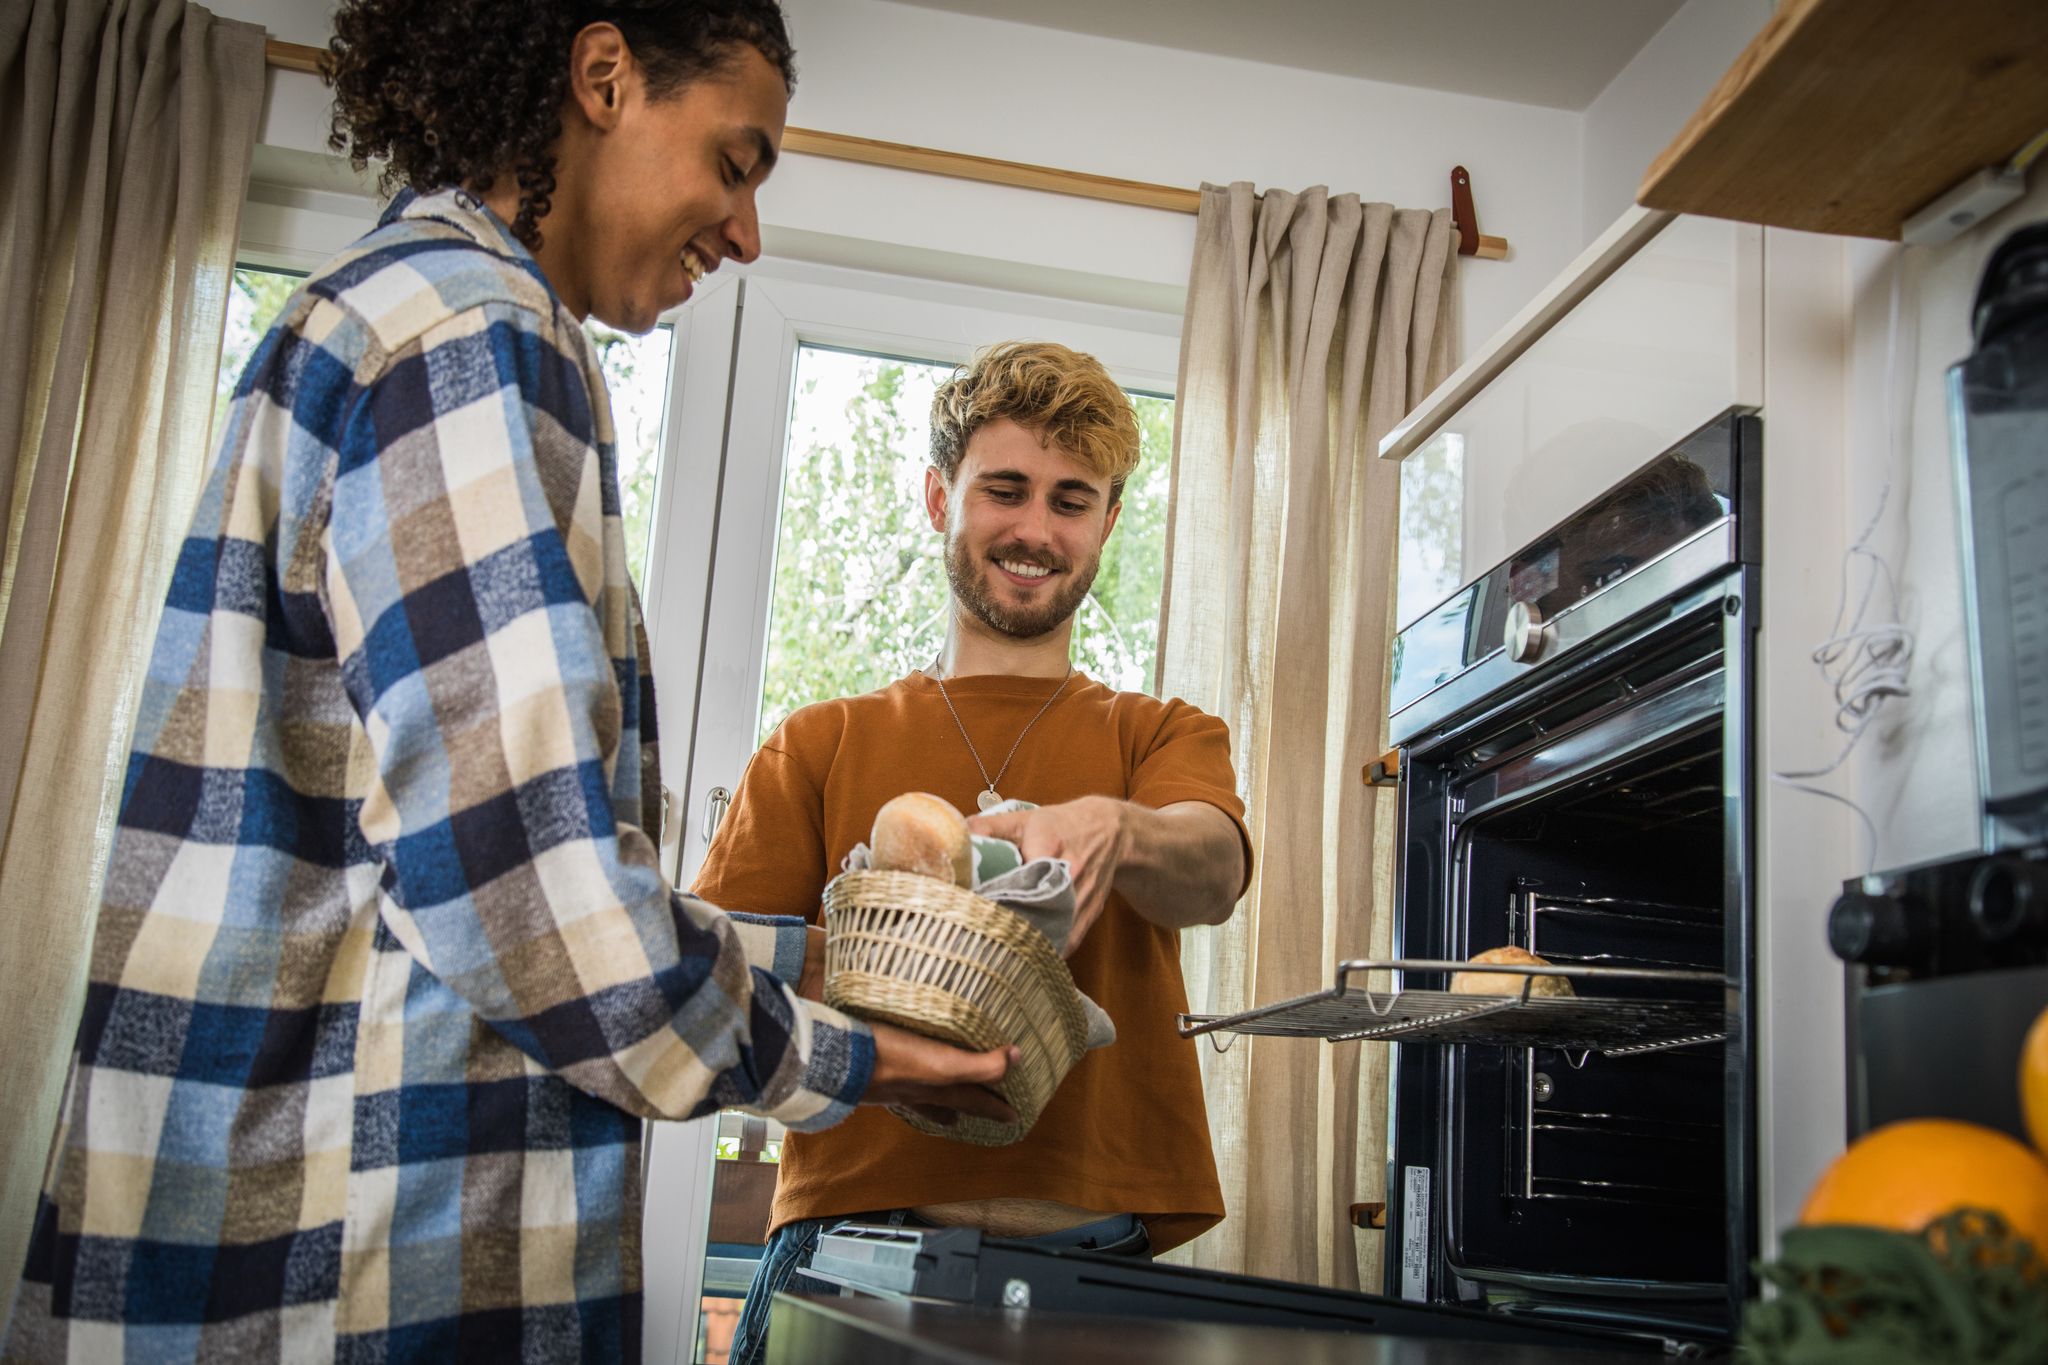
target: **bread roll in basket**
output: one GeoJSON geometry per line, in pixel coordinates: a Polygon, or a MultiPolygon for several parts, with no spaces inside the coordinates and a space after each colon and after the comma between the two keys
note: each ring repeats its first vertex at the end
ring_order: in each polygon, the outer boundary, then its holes
{"type": "Polygon", "coordinates": [[[977,1052],[1014,1044],[1022,1055],[993,1088],[1019,1115],[1014,1124],[961,1115],[953,1125],[940,1125],[906,1108],[891,1110],[920,1132],[988,1147],[1012,1144],[1028,1132],[1085,1048],[1088,1030],[1079,991],[1065,962],[1046,935],[1020,915],[945,879],[898,870],[855,870],[842,873],[825,888],[825,1003],[856,1017],[888,1023],[977,1052]]]}

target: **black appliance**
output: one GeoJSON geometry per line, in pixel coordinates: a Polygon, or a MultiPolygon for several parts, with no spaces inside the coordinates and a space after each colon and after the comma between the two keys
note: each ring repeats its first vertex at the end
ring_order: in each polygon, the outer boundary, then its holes
{"type": "Polygon", "coordinates": [[[1393,1037],[1392,1088],[1388,1293],[1427,1303],[1468,1305],[1502,1316],[1625,1326],[1697,1343],[1728,1340],[1748,1299],[1757,1244],[1753,1000],[1753,671],[1760,563],[1760,422],[1731,409],[1398,634],[1394,655],[1389,732],[1400,754],[1400,844],[1391,996],[1442,1007],[1446,970],[1484,949],[1516,944],[1570,970],[1577,1001],[1507,998],[1494,1006],[1486,1042],[1431,1023],[1358,1035],[1393,1037]]]}
{"type": "Polygon", "coordinates": [[[1153,1263],[1137,1258],[1034,1247],[1028,1243],[994,1238],[971,1228],[919,1228],[848,1223],[822,1234],[811,1266],[798,1272],[817,1284],[790,1286],[797,1292],[837,1289],[840,1293],[996,1308],[1377,1334],[1402,1339],[1517,1345],[1640,1355],[1658,1346],[1639,1337],[1588,1332],[1538,1323],[1512,1322],[1454,1308],[1431,1307],[1375,1296],[1153,1263]]]}
{"type": "Polygon", "coordinates": [[[1973,309],[1974,353],[1951,370],[1949,385],[1966,618],[1970,648],[1979,781],[1987,851],[2048,843],[2048,221],[2021,229],[2002,243],[1988,262],[1973,309]]]}
{"type": "Polygon", "coordinates": [[[2048,222],[2024,227],[2001,243],[1987,264],[1973,308],[1974,352],[1950,371],[1949,391],[1978,776],[1981,849],[1970,853],[1849,880],[1829,915],[1830,945],[1847,966],[1848,1135],[1908,1117],[1947,1117],[1982,1123],[2024,1138],[2012,1068],[2027,1029],[2048,1003],[2048,222]]]}

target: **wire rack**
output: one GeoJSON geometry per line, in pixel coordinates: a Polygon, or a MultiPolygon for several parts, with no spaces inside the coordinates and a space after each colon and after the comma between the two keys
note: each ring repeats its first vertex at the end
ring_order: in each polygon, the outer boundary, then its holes
{"type": "Polygon", "coordinates": [[[1179,1015],[1180,1036],[1251,1034],[1324,1038],[1329,1041],[1390,1040],[1542,1047],[1625,1056],[1722,1041],[1728,1034],[1723,1000],[1601,996],[1602,986],[1658,984],[1684,992],[1727,985],[1719,973],[1680,970],[1586,967],[1560,964],[1533,966],[1402,959],[1342,962],[1332,989],[1230,1015],[1179,1015]],[[1525,977],[1520,994],[1476,995],[1417,989],[1373,990],[1362,984],[1365,973],[1381,969],[1407,973],[1484,972],[1525,977]],[[1565,976],[1579,993],[1574,998],[1530,995],[1536,976],[1565,976]]]}

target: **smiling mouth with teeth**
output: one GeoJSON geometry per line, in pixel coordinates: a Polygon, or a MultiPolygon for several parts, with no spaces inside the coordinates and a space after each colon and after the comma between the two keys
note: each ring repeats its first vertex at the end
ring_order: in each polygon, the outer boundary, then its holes
{"type": "Polygon", "coordinates": [[[1051,575],[1053,570],[1043,566],[1029,564],[1019,561],[998,559],[995,563],[1006,571],[1017,576],[1027,578],[1043,578],[1051,575]]]}
{"type": "Polygon", "coordinates": [[[693,283],[699,282],[707,272],[706,265],[693,248],[685,248],[680,255],[681,264],[693,283]]]}

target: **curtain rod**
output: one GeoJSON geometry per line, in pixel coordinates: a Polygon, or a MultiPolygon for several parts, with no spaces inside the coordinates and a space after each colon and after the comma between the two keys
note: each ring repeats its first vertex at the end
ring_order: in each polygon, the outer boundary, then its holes
{"type": "MultiPolygon", "coordinates": [[[[1199,191],[808,129],[787,126],[782,149],[796,153],[1075,196],[1149,208],[1193,214],[1199,210],[1199,191]]],[[[321,73],[325,49],[271,38],[266,43],[266,61],[271,67],[314,74],[321,73]]],[[[1507,239],[1481,235],[1476,256],[1502,260],[1508,253],[1507,239]]]]}

